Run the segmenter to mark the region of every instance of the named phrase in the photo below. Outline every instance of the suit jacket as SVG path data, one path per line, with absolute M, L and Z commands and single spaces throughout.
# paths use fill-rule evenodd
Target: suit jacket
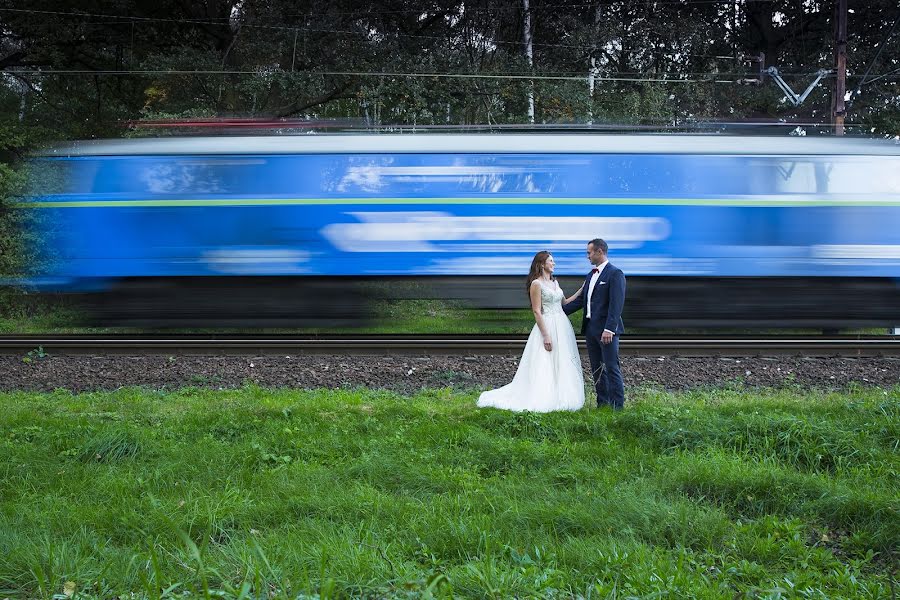
M 600 336 L 605 328 L 619 335 L 624 334 L 624 325 L 621 315 L 624 306 L 626 283 L 624 273 L 612 264 L 608 262 L 596 281 L 591 299 L 591 319 L 587 321 L 587 310 L 584 311 L 583 316 L 581 333 Z M 585 307 L 588 296 L 588 288 L 591 278 L 590 272 L 584 282 L 581 295 L 575 300 L 564 306 L 564 310 L 568 315 Z

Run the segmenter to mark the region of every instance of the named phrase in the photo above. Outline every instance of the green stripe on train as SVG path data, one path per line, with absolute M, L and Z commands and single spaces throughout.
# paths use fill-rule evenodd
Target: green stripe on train
M 345 205 L 469 205 L 480 204 L 503 205 L 531 205 L 544 204 L 567 205 L 647 205 L 678 206 L 771 207 L 883 206 L 900 206 L 900 200 L 819 200 L 761 199 L 679 199 L 645 198 L 501 198 L 494 197 L 456 198 L 278 198 L 206 199 L 57 201 L 40 201 L 15 203 L 17 207 L 28 208 L 175 207 L 280 206 Z

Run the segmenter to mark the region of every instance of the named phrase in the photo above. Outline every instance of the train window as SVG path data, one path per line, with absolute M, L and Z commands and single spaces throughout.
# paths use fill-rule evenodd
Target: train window
M 871 156 L 837 156 L 825 157 L 779 158 L 773 165 L 777 167 L 774 172 L 777 192 L 795 194 L 840 194 L 844 195 L 877 194 L 900 194 L 900 174 L 891 163 L 895 160 L 891 157 Z
M 259 159 L 238 159 L 214 157 L 210 158 L 200 157 L 174 157 L 162 161 L 145 159 L 138 169 L 138 178 L 141 188 L 151 194 L 219 194 L 232 192 L 242 166 L 260 163 Z
M 592 176 L 594 191 L 597 195 L 620 196 L 701 197 L 758 193 L 756 181 L 760 180 L 745 157 L 697 155 L 599 155 L 592 157 Z
M 770 162 L 771 168 L 769 174 L 773 179 L 774 191 L 779 193 L 800 194 L 825 193 L 828 188 L 828 181 L 833 165 L 826 161 L 804 158 L 798 159 L 778 159 Z
M 831 168 L 828 186 L 828 193 L 851 194 L 900 194 L 900 172 L 896 165 L 897 161 L 895 157 L 885 156 L 848 156 L 837 158 L 831 161 Z

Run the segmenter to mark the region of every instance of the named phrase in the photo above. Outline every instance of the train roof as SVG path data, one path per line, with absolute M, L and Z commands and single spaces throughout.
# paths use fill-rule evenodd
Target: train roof
M 64 144 L 46 150 L 40 155 L 57 157 L 80 156 L 172 155 L 319 154 L 450 153 L 574 154 L 583 153 L 638 154 L 794 155 L 900 155 L 900 144 L 894 141 L 860 138 L 814 137 L 785 136 L 781 137 L 761 137 L 702 135 L 500 134 L 312 134 L 308 135 L 274 136 L 163 137 L 81 141 Z

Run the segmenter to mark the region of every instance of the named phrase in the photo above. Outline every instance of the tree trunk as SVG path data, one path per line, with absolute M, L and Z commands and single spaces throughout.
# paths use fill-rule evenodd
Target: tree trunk
M 595 79 L 599 74 L 598 52 L 602 5 L 599 1 L 595 8 L 594 15 L 591 45 L 590 64 L 588 74 L 588 85 L 589 89 L 588 108 L 588 124 L 593 125 L 593 105 L 595 86 Z
M 525 48 L 525 56 L 530 71 L 533 71 L 533 54 L 529 0 L 523 0 L 524 21 L 523 30 L 523 36 Z M 528 87 L 527 97 L 528 105 L 528 122 L 533 125 L 535 121 L 534 88 L 534 84 L 533 80 L 528 80 Z

